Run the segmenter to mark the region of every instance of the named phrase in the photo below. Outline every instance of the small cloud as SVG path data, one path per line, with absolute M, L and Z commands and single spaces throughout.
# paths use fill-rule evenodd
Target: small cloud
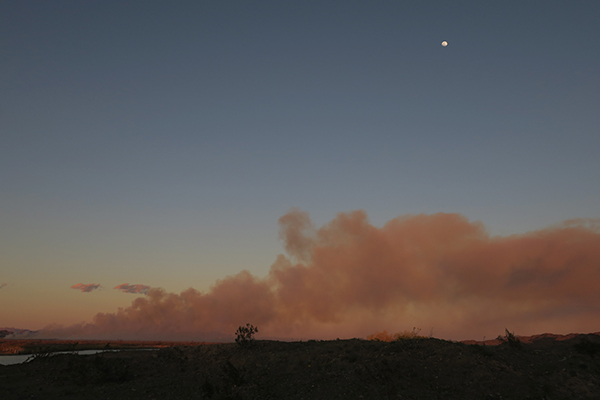
M 129 285 L 128 283 L 124 283 L 113 288 L 120 290 L 125 293 L 139 294 L 140 293 L 145 295 L 150 288 L 150 286 L 143 285 L 139 284 Z
M 4 286 L 8 286 L 7 285 L 6 283 L 2 283 L 1 285 L 0 283 L 0 289 L 4 287 Z
M 100 287 L 100 284 L 89 284 L 77 283 L 79 284 L 72 285 L 71 288 L 80 290 L 83 292 L 90 292 Z

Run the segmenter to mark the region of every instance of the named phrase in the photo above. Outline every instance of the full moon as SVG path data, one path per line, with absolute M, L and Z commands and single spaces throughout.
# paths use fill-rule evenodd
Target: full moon
M 448 42 L 446 41 L 442 41 L 441 44 L 444 48 L 445 47 L 448 45 Z

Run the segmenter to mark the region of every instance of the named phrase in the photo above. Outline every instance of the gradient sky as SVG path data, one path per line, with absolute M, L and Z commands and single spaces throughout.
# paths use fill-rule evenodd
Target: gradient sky
M 458 213 L 484 224 L 490 234 L 505 236 L 543 228 L 571 218 L 600 218 L 600 1 L 178 1 L 0 1 L 0 326 L 39 329 L 52 322 L 70 324 L 90 320 L 98 312 L 110 312 L 129 305 L 136 295 L 113 289 L 122 284 L 151 286 L 177 293 L 191 287 L 205 293 L 217 280 L 244 270 L 263 278 L 284 248 L 278 237 L 278 219 L 295 206 L 307 211 L 318 227 L 335 218 L 336 213 L 364 209 L 373 225 L 380 226 L 399 215 L 444 212 Z M 77 283 L 102 285 L 86 293 L 70 288 Z

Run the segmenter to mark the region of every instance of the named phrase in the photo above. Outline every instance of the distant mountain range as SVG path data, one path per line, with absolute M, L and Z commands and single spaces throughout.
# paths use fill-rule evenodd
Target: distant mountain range
M 586 336 L 591 335 L 600 336 L 600 331 L 586 334 L 572 333 L 564 335 L 547 333 L 528 336 L 515 336 L 521 343 L 533 343 L 538 344 L 554 342 L 562 342 L 580 336 Z M 9 339 L 27 339 L 39 332 L 26 329 L 22 329 L 11 327 L 0 327 L 0 339 L 4 338 Z M 479 340 L 462 340 L 461 343 L 469 344 L 488 345 L 497 345 L 503 342 L 500 338 L 477 341 Z M 217 333 L 213 333 L 209 339 L 205 338 L 206 341 L 216 342 L 231 341 L 229 336 Z M 302 341 L 301 339 L 293 338 L 268 337 L 261 339 L 265 340 Z
M 32 331 L 28 329 L 22 329 L 11 327 L 0 327 L 0 338 L 10 338 L 11 335 L 16 334 L 20 335 L 27 336 L 36 332 L 37 331 Z
M 516 336 L 514 337 L 523 343 L 544 344 L 567 341 L 576 337 L 580 337 L 587 336 L 591 335 L 600 336 L 600 332 L 587 333 L 589 334 L 572 333 L 564 335 L 558 334 L 546 333 L 528 336 Z M 502 343 L 502 339 L 499 338 L 495 339 L 489 339 L 484 341 L 470 340 L 465 340 L 459 342 L 467 344 L 490 345 L 497 345 Z

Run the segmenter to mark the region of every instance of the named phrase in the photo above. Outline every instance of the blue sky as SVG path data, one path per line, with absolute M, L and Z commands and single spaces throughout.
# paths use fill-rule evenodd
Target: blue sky
M 168 2 L 164 1 L 20 1 L 0 3 L 0 242 L 2 256 L 0 263 L 0 302 L 23 306 L 26 316 L 0 311 L 5 325 L 50 323 L 43 297 L 67 305 L 84 295 L 68 288 L 78 282 L 103 284 L 105 297 L 86 301 L 61 322 L 76 322 L 97 311 L 128 304 L 132 296 L 112 291 L 112 287 L 125 282 L 180 291 L 192 286 L 204 291 L 218 279 L 245 269 L 263 277 L 282 249 L 276 220 L 294 206 L 309 212 L 318 227 L 339 213 L 363 208 L 376 226 L 403 214 L 457 212 L 483 223 L 493 235 L 507 235 L 542 228 L 570 218 L 599 218 L 600 205 L 600 71 L 600 29 L 597 23 L 600 7 L 598 1 L 289 1 Z

